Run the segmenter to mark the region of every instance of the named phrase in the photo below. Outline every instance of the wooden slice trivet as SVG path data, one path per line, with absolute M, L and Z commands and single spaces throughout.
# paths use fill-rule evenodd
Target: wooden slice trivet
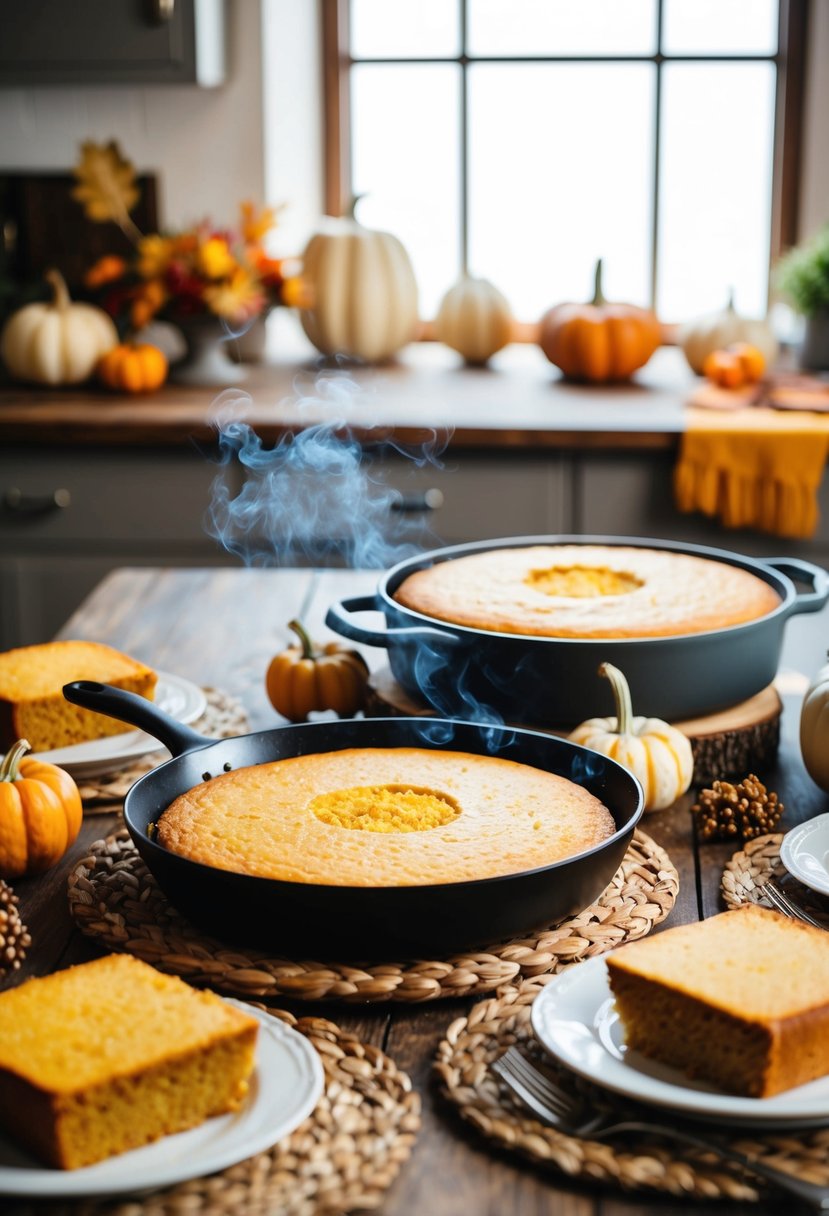
M 645 934 L 668 915 L 676 900 L 678 873 L 664 850 L 638 829 L 618 871 L 597 902 L 576 916 L 527 938 L 498 943 L 487 950 L 456 954 L 447 958 L 365 965 L 269 957 L 265 952 L 240 950 L 208 937 L 184 919 L 167 900 L 139 856 L 125 828 L 96 843 L 68 878 L 69 910 L 82 932 L 113 949 L 128 952 L 193 984 L 209 986 L 248 999 L 255 996 L 355 1002 L 419 1002 L 484 993 L 527 976 L 556 971 Z
M 600 1111 L 605 1101 L 602 1091 L 554 1064 L 538 1047 L 529 1023 L 530 1005 L 537 994 L 553 977 L 539 975 L 474 1006 L 470 1013 L 452 1023 L 437 1051 L 435 1070 L 441 1092 L 484 1137 L 554 1171 L 595 1183 L 632 1190 L 662 1192 L 685 1198 L 755 1200 L 759 1197 L 754 1176 L 729 1168 L 702 1153 L 651 1136 L 626 1136 L 618 1141 L 601 1142 L 567 1136 L 535 1120 L 512 1096 L 488 1065 L 516 1042 L 545 1065 L 562 1085 L 587 1094 L 593 1107 Z M 829 1129 L 757 1137 L 744 1129 L 733 1133 L 735 1145 L 799 1176 L 829 1187 Z
M 34 1205 L 14 1209 L 17 1216 L 145 1216 L 277 1216 L 315 1216 L 376 1208 L 409 1156 L 420 1124 L 420 1100 L 409 1079 L 384 1052 L 321 1018 L 296 1018 L 285 1011 L 267 1010 L 308 1037 L 320 1055 L 325 1073 L 325 1090 L 314 1111 L 297 1130 L 270 1149 L 221 1172 L 196 1179 L 135 1199 Z
M 745 775 L 749 772 L 761 773 L 773 765 L 779 747 L 782 701 L 775 687 L 771 685 L 754 696 L 736 706 L 705 717 L 674 723 L 691 741 L 694 763 L 694 785 L 706 785 L 716 779 Z M 387 667 L 371 674 L 369 685 L 369 699 L 365 711 L 367 716 L 433 716 L 436 712 L 422 700 L 415 698 L 397 683 Z M 566 731 L 549 729 L 549 733 L 564 737 Z M 543 726 L 535 726 L 531 729 L 545 730 Z
M 796 901 L 829 929 L 829 901 L 800 882 L 788 872 L 780 859 L 779 851 L 784 834 L 771 834 L 755 838 L 745 843 L 742 849 L 735 853 L 725 867 L 721 881 L 721 890 L 727 907 L 735 907 L 748 901 L 770 907 L 763 894 L 763 883 L 772 876 Z
M 138 778 L 168 758 L 167 752 L 142 758 L 125 768 L 96 778 L 80 779 L 77 784 L 82 798 L 85 814 L 111 813 L 123 800 L 129 790 Z M 203 714 L 192 724 L 192 728 L 210 738 L 226 738 L 248 733 L 251 727 L 246 712 L 238 701 L 223 691 L 211 688 L 203 688 L 208 702 Z

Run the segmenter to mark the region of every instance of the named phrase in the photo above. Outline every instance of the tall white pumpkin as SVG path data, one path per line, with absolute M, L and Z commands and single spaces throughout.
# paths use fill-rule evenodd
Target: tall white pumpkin
M 500 290 L 487 280 L 465 276 L 450 289 L 442 300 L 435 323 L 435 335 L 438 340 L 458 351 L 469 364 L 483 364 L 510 341 L 512 330 L 512 314 L 509 304 Z
M 415 337 L 418 323 L 418 301 L 416 280 L 408 254 L 399 239 L 391 234 L 364 227 L 351 217 L 326 222 L 323 229 L 312 237 L 303 255 L 303 276 L 309 285 L 314 305 L 300 313 L 303 330 L 316 348 L 326 355 L 339 354 L 377 363 L 391 356 Z

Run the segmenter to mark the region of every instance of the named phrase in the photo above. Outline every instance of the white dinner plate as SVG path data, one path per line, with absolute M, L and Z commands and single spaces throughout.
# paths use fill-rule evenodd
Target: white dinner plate
M 37 754 L 39 760 L 59 765 L 75 777 L 84 778 L 98 776 L 123 766 L 128 762 L 156 753 L 170 755 L 159 741 L 143 731 L 130 730 L 125 732 Z M 159 672 L 153 703 L 183 724 L 190 724 L 203 714 L 207 698 L 201 688 L 182 677 L 164 672 Z
M 65 1170 L 35 1165 L 34 1159 L 0 1135 L 0 1194 L 36 1197 L 79 1197 L 136 1193 L 168 1186 L 196 1177 L 212 1174 L 269 1148 L 294 1130 L 311 1113 L 323 1092 L 324 1076 L 319 1056 L 308 1039 L 269 1014 L 231 999 L 230 1003 L 260 1019 L 255 1068 L 245 1102 L 237 1112 L 208 1119 L 204 1124 L 78 1170 Z
M 729 1095 L 701 1081 L 692 1081 L 679 1072 L 625 1048 L 619 1017 L 611 994 L 605 960 L 599 956 L 572 967 L 541 990 L 531 1008 L 531 1023 L 538 1040 L 552 1056 L 576 1073 L 602 1087 L 635 1100 L 709 1122 L 745 1126 L 779 1126 L 789 1129 L 829 1124 L 829 1076 L 763 1100 Z
M 780 849 L 780 857 L 787 870 L 803 884 L 820 893 L 829 896 L 829 813 L 823 813 L 789 830 L 784 837 Z

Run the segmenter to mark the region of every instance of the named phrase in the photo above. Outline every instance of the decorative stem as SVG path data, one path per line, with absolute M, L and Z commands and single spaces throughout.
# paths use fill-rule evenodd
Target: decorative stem
M 44 277 L 53 289 L 53 307 L 62 312 L 69 306 L 71 302 L 67 286 L 61 273 L 56 268 L 51 268 L 45 272 Z
M 616 733 L 620 735 L 627 735 L 631 733 L 632 717 L 632 705 L 629 685 L 623 673 L 610 663 L 602 662 L 598 669 L 598 675 L 608 678 L 612 688 L 616 707 L 617 725 Z
M 0 781 L 13 782 L 17 780 L 19 764 L 25 753 L 31 750 L 31 746 L 27 740 L 22 739 L 15 742 L 0 762 Z
M 607 302 L 602 289 L 603 259 L 599 258 L 596 264 L 594 279 L 594 295 L 591 303 L 595 306 L 602 306 Z
M 288 627 L 297 635 L 302 647 L 302 659 L 313 659 L 315 656 L 314 646 L 306 630 L 299 620 L 295 619 L 290 621 Z
M 733 287 L 729 287 L 726 308 L 726 312 L 735 312 L 735 290 Z

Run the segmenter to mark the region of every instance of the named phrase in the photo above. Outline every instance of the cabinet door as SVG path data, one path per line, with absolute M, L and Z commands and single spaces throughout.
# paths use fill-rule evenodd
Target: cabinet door
M 4 5 L 2 38 L 0 42 L 0 85 L 80 83 L 185 83 L 220 84 L 223 77 L 223 0 L 71 0 L 28 0 Z

